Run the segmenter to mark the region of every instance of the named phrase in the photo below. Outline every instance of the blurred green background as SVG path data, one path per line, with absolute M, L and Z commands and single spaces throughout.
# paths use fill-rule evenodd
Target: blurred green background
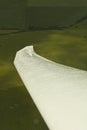
M 0 130 L 48 130 L 48 129 L 39 112 L 33 102 L 25 87 L 22 82 L 13 64 L 14 57 L 17 51 L 25 46 L 34 45 L 35 51 L 42 56 L 59 63 L 74 67 L 85 70 L 87 70 L 87 59 L 86 61 L 87 53 L 87 2 L 84 0 L 79 0 L 74 1 L 70 0 L 43 0 L 1 0 L 0 3 Z

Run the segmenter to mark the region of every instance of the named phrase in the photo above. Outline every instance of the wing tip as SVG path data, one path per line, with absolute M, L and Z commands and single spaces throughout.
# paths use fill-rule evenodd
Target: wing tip
M 14 60 L 14 66 L 16 61 L 16 60 L 19 55 L 23 52 L 29 54 L 27 55 L 32 56 L 34 51 L 34 49 L 33 45 L 29 45 L 31 46 L 27 46 L 22 49 L 21 48 L 18 52 L 17 50 Z

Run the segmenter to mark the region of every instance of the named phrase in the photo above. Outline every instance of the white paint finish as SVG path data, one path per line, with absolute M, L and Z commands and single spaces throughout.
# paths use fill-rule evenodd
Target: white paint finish
M 87 72 L 82 70 L 77 69 L 56 63 L 42 57 L 36 54 L 33 49 L 33 46 L 29 46 L 17 52 L 14 63 L 25 85 L 27 89 L 31 95 L 35 103 L 43 117 L 48 126 L 50 130 L 87 130 Z

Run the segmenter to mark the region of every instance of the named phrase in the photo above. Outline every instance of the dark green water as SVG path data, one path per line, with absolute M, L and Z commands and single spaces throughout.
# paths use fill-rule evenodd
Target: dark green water
M 25 6 L 27 7 L 18 6 L 12 7 L 14 6 L 8 6 L 4 7 L 1 7 L 0 10 L 0 28 L 3 29 L 15 29 L 13 28 L 18 29 L 30 29 L 32 27 L 45 27 L 43 28 L 50 26 L 48 27 L 53 26 L 63 26 L 70 25 L 74 23 L 85 16 L 87 16 L 87 7 L 85 6 L 64 6 L 52 7 L 54 6 L 48 7 L 50 6 L 44 7 L 46 6 L 42 7 L 37 7 L 35 6 L 31 7 Z
M 4 129 L 9 130 L 40 130 L 44 129 L 43 130 L 47 129 L 46 125 L 44 124 L 41 117 L 33 103 L 30 97 L 23 86 L 21 86 L 17 88 L 16 88 L 12 86 L 8 86 L 11 87 L 6 89 L 0 90 L 0 129 L 2 130 L 6 130 Z

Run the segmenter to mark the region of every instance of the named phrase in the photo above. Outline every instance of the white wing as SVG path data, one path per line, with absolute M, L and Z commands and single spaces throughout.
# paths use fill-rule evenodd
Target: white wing
M 33 49 L 33 46 L 29 46 L 17 52 L 14 63 L 27 89 L 31 95 L 35 103 L 43 117 L 48 126 L 50 130 L 87 130 L 87 72 L 77 69 L 59 64 L 56 63 L 46 59 L 36 54 Z

